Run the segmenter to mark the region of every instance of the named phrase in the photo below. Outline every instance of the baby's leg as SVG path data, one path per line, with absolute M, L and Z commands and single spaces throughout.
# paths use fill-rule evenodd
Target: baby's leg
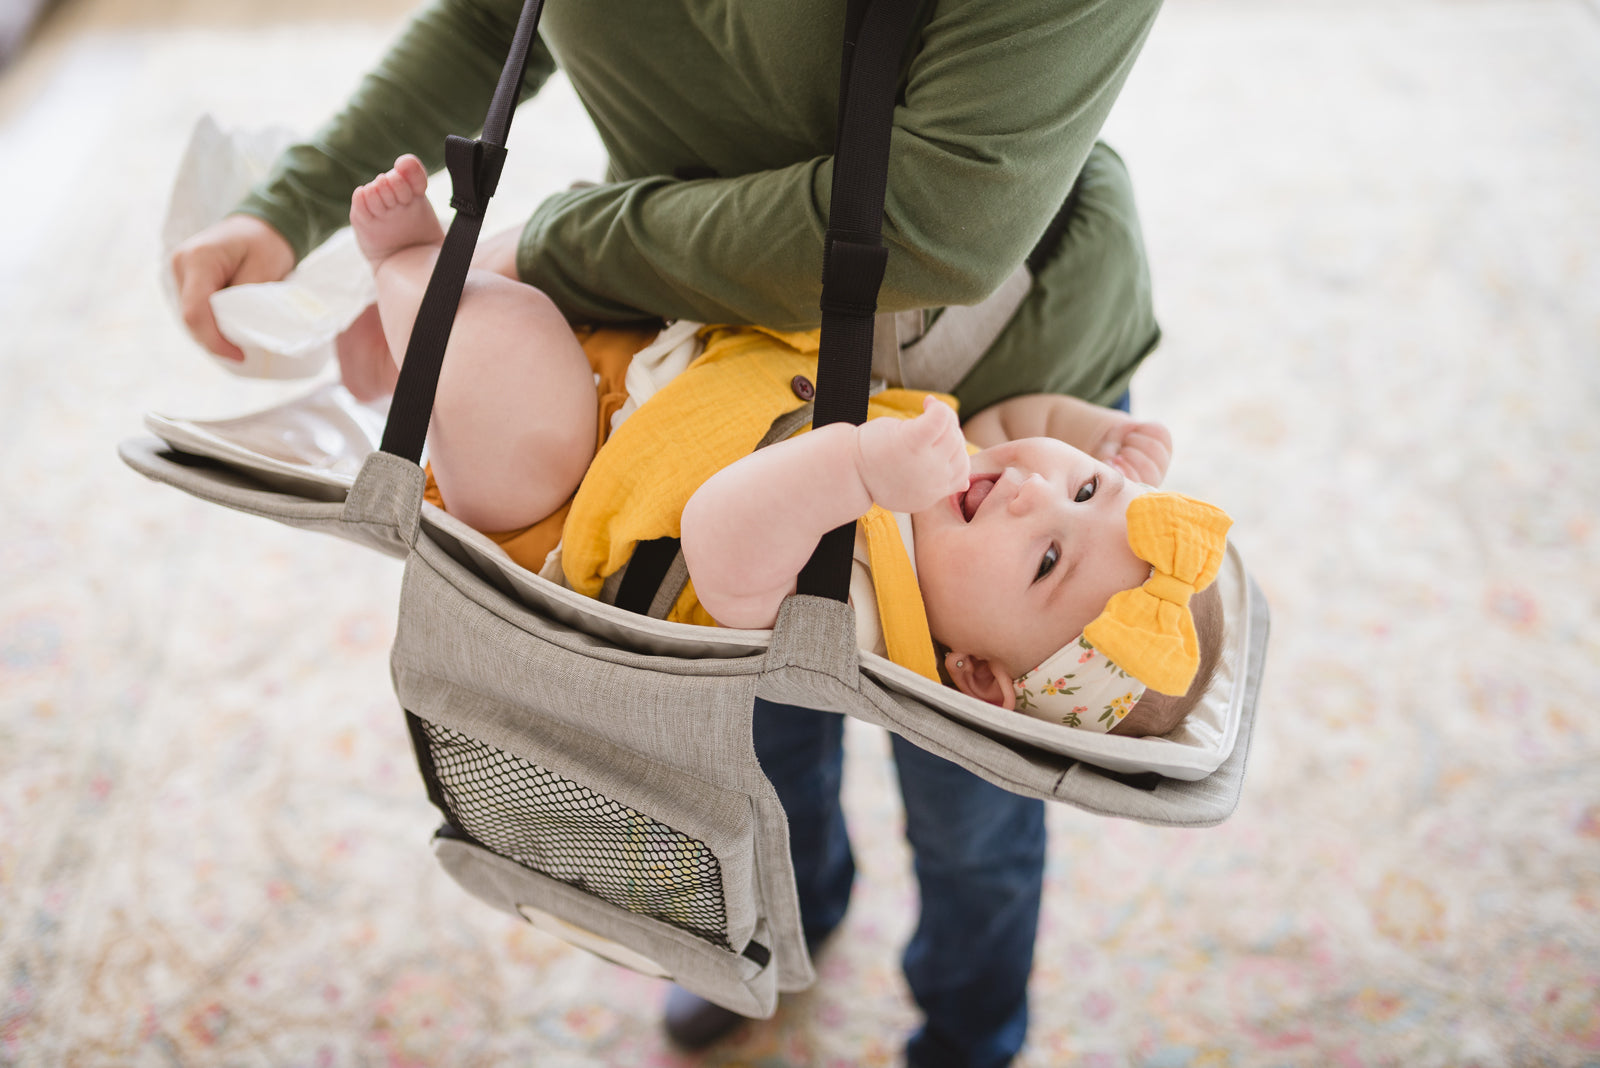
M 448 511 L 476 529 L 493 532 L 519 529 L 550 515 L 573 493 L 593 457 L 597 430 L 594 379 L 588 360 L 561 313 L 540 290 L 495 274 L 473 270 L 468 276 L 445 353 L 430 426 L 430 460 Z M 350 217 L 358 244 L 373 266 L 383 330 L 396 363 L 400 363 L 444 234 L 425 195 L 426 173 L 414 156 L 402 156 L 392 170 L 354 192 Z

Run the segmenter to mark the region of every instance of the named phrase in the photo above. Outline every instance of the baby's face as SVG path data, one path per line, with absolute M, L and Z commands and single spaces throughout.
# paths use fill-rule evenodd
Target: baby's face
M 1032 669 L 1082 631 L 1101 612 L 1112 594 L 1142 584 L 1151 568 L 1133 553 L 1127 542 L 1126 510 L 1131 500 L 1148 489 L 1070 445 L 1051 438 L 1028 438 L 997 445 L 973 456 L 970 489 L 912 517 L 918 578 L 933 636 L 957 652 L 984 657 L 998 677 L 1015 678 Z

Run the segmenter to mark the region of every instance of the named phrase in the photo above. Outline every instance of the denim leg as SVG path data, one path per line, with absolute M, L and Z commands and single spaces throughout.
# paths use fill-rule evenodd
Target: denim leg
M 855 871 L 840 799 L 843 759 L 843 715 L 801 707 L 770 703 L 757 698 L 754 709 L 754 744 L 759 763 L 774 787 L 787 815 L 790 847 L 804 932 L 808 945 L 815 947 L 837 926 L 845 914 Z
M 907 1043 L 907 1061 L 913 1068 L 998 1068 L 1009 1063 L 1023 1045 L 1028 1019 L 1026 983 L 1031 970 L 1042 888 L 1046 839 L 1043 802 L 1004 791 L 957 766 L 893 736 L 893 747 L 921 895 L 921 918 L 904 955 L 904 971 L 914 997 L 927 1020 Z

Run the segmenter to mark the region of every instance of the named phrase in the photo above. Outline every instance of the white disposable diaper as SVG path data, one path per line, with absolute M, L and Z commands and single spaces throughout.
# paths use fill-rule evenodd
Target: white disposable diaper
M 343 229 L 310 254 L 282 282 L 240 285 L 222 289 L 209 299 L 221 333 L 245 353 L 243 362 L 214 357 L 227 371 L 247 377 L 285 379 L 310 377 L 323 368 L 333 353 L 335 339 L 377 295 L 369 267 L 356 246 L 351 231 Z M 161 235 L 162 255 L 158 276 L 175 312 L 179 310 L 178 292 L 170 267 L 171 253 L 190 236 L 222 219 L 269 170 L 273 158 L 297 138 L 282 127 L 258 131 L 223 130 L 209 114 L 199 118 L 177 173 Z

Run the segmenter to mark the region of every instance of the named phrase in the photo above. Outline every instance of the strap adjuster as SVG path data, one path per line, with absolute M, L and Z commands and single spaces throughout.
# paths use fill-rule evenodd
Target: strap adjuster
M 835 234 L 830 233 L 826 245 L 821 309 L 826 313 L 871 317 L 876 311 L 878 294 L 887 264 L 888 250 L 874 238 L 869 242 L 854 239 L 855 235 Z
M 445 160 L 452 184 L 451 208 L 472 216 L 482 216 L 497 187 L 507 153 L 506 147 L 477 139 L 470 139 L 448 134 L 445 146 Z

